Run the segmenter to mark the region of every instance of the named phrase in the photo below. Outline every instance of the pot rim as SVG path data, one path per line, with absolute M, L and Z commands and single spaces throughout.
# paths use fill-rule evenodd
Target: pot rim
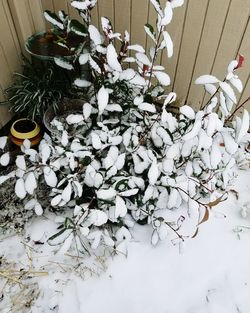
M 61 57 L 63 56 L 59 55 L 51 56 L 47 55 L 37 54 L 31 51 L 30 47 L 30 43 L 36 38 L 41 35 L 48 33 L 48 31 L 40 31 L 35 33 L 26 39 L 24 46 L 25 46 L 25 50 L 31 55 L 41 60 L 53 60 L 56 58 Z M 72 60 L 75 56 L 75 52 L 73 55 L 64 56 L 62 57 L 66 59 L 68 60 Z
M 12 136 L 17 138 L 18 139 L 30 139 L 37 136 L 39 134 L 40 130 L 40 126 L 34 121 L 30 119 L 26 118 L 22 118 L 17 120 L 12 124 L 10 131 L 10 132 Z M 32 131 L 28 132 L 20 132 L 16 131 L 15 126 L 16 123 L 21 121 L 24 120 L 28 120 L 35 124 L 35 128 Z

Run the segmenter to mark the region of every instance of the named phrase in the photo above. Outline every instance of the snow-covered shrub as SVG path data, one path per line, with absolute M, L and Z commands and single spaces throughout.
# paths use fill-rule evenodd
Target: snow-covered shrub
M 227 187 L 233 177 L 233 169 L 238 160 L 242 161 L 243 151 L 239 149 L 249 129 L 249 114 L 245 109 L 242 118 L 233 119 L 238 107 L 234 87 L 241 93 L 243 85 L 235 73 L 241 62 L 232 61 L 229 65 L 225 79 L 222 81 L 211 75 L 202 76 L 196 80 L 196 84 L 202 84 L 211 96 L 207 104 L 197 113 L 188 105 L 181 106 L 179 114 L 173 114 L 167 107 L 176 100 L 176 93 L 166 93 L 164 88 L 170 84 L 170 78 L 164 71 L 163 66 L 154 64 L 161 49 L 166 49 L 169 57 L 173 55 L 173 43 L 166 29 L 172 18 L 173 10 L 185 2 L 180 0 L 166 1 L 163 9 L 157 0 L 150 0 L 158 15 L 156 29 L 147 24 L 144 29 L 154 45 L 147 54 L 142 46 L 135 44 L 131 45 L 128 32 L 123 35 L 115 33 L 107 17 L 102 19 L 103 36 L 94 25 L 89 25 L 90 44 L 91 48 L 90 53 L 80 55 L 77 61 L 81 64 L 89 63 L 94 78 L 93 83 L 79 78 L 74 83 L 80 88 L 85 88 L 90 100 L 83 104 L 83 114 L 71 114 L 64 119 L 54 119 L 53 124 L 58 130 L 50 137 L 46 134 L 37 151 L 31 148 L 28 141 L 24 142 L 21 155 L 16 158 L 16 170 L 0 178 L 1 183 L 9 179 L 15 179 L 15 192 L 24 203 L 24 209 L 33 210 L 38 216 L 44 213 L 43 200 L 36 195 L 40 184 L 47 184 L 49 191 L 46 196 L 50 199 L 50 208 L 66 210 L 57 234 L 50 238 L 50 244 L 64 243 L 61 251 L 65 252 L 70 246 L 74 237 L 84 250 L 96 249 L 101 243 L 118 251 L 124 251 L 124 243 L 131 238 L 130 228 L 136 223 L 152 225 L 152 244 L 165 239 L 171 231 L 182 241 L 181 227 L 184 220 L 193 220 L 193 228 L 189 236 L 197 234 L 198 226 L 208 218 L 210 208 L 224 200 Z M 90 1 L 72 1 L 79 10 Z M 8 154 L 1 155 L 0 163 L 5 166 L 8 164 Z M 121 48 L 117 53 L 114 44 L 115 40 L 119 41 Z M 1 149 L 5 144 L 5 138 L 1 138 Z

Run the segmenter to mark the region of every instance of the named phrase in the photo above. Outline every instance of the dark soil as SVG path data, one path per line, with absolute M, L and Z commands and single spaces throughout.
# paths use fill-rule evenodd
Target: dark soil
M 35 54 L 37 55 L 50 56 L 70 56 L 74 54 L 74 49 L 72 52 L 71 50 L 61 46 L 56 43 L 57 39 L 55 35 L 48 33 L 43 34 L 45 35 L 40 35 L 35 38 L 32 42 L 30 46 L 30 51 Z M 73 48 L 77 48 L 82 41 L 84 41 L 82 37 L 71 34 L 69 34 L 67 40 L 66 38 L 66 43 L 68 47 Z
M 35 129 L 36 125 L 33 121 L 29 120 L 20 120 L 22 121 L 17 121 L 14 126 L 15 130 L 18 132 L 23 133 L 27 133 L 33 131 Z

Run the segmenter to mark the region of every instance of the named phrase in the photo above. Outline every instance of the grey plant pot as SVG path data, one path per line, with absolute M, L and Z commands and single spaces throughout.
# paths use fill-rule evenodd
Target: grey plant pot
M 45 113 L 43 119 L 44 126 L 45 126 L 47 130 L 51 133 L 58 133 L 57 129 L 51 125 L 52 120 L 57 116 L 59 116 L 72 113 L 78 113 L 82 114 L 83 110 L 83 105 L 86 101 L 78 99 L 72 99 L 64 98 L 60 104 L 58 109 L 58 113 L 55 113 L 52 107 L 48 108 Z
M 43 44 L 41 42 L 41 47 L 43 48 L 43 53 L 35 53 L 31 48 L 35 41 L 36 39 L 37 41 L 38 37 L 43 37 L 48 32 L 43 31 L 34 34 L 27 39 L 25 43 L 25 50 L 32 56 L 40 60 L 45 61 L 53 61 L 55 57 L 62 57 L 68 60 L 73 60 L 75 57 L 75 55 L 82 44 L 78 44 L 80 45 L 75 49 L 75 54 L 70 55 L 63 55 L 57 54 L 53 55 L 49 55 L 49 52 L 46 56 L 46 45 L 44 42 L 44 47 L 42 47 Z M 83 45 L 85 45 L 85 44 L 83 40 Z

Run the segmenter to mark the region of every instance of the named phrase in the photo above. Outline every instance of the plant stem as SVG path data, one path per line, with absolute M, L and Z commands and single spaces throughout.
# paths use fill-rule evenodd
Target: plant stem
M 178 229 L 177 231 L 168 221 L 167 223 L 164 219 L 164 223 L 175 233 L 178 237 L 179 238 L 183 241 L 184 241 L 183 236 L 178 233 Z M 154 216 L 148 212 L 140 208 L 141 211 L 154 219 L 154 221 L 159 219 L 155 218 L 154 217 Z
M 225 123 L 231 120 L 237 111 L 245 105 L 250 99 L 250 97 L 248 97 L 244 102 L 237 107 L 235 109 L 232 114 L 228 117 L 226 118 Z
M 155 63 L 158 51 L 157 51 L 159 47 L 160 41 L 161 36 L 164 28 L 162 25 L 161 28 L 159 32 L 155 48 L 155 50 L 151 65 L 150 75 L 149 77 L 148 84 L 146 92 L 147 93 L 150 87 L 151 79 L 152 81 L 152 76 L 153 72 L 152 72 L 154 64 Z
M 201 104 L 200 110 L 204 110 L 204 109 L 209 103 L 212 99 L 217 93 L 220 89 L 220 85 L 215 92 L 203 106 Z M 225 79 L 224 77 L 223 82 L 225 82 L 226 78 Z

